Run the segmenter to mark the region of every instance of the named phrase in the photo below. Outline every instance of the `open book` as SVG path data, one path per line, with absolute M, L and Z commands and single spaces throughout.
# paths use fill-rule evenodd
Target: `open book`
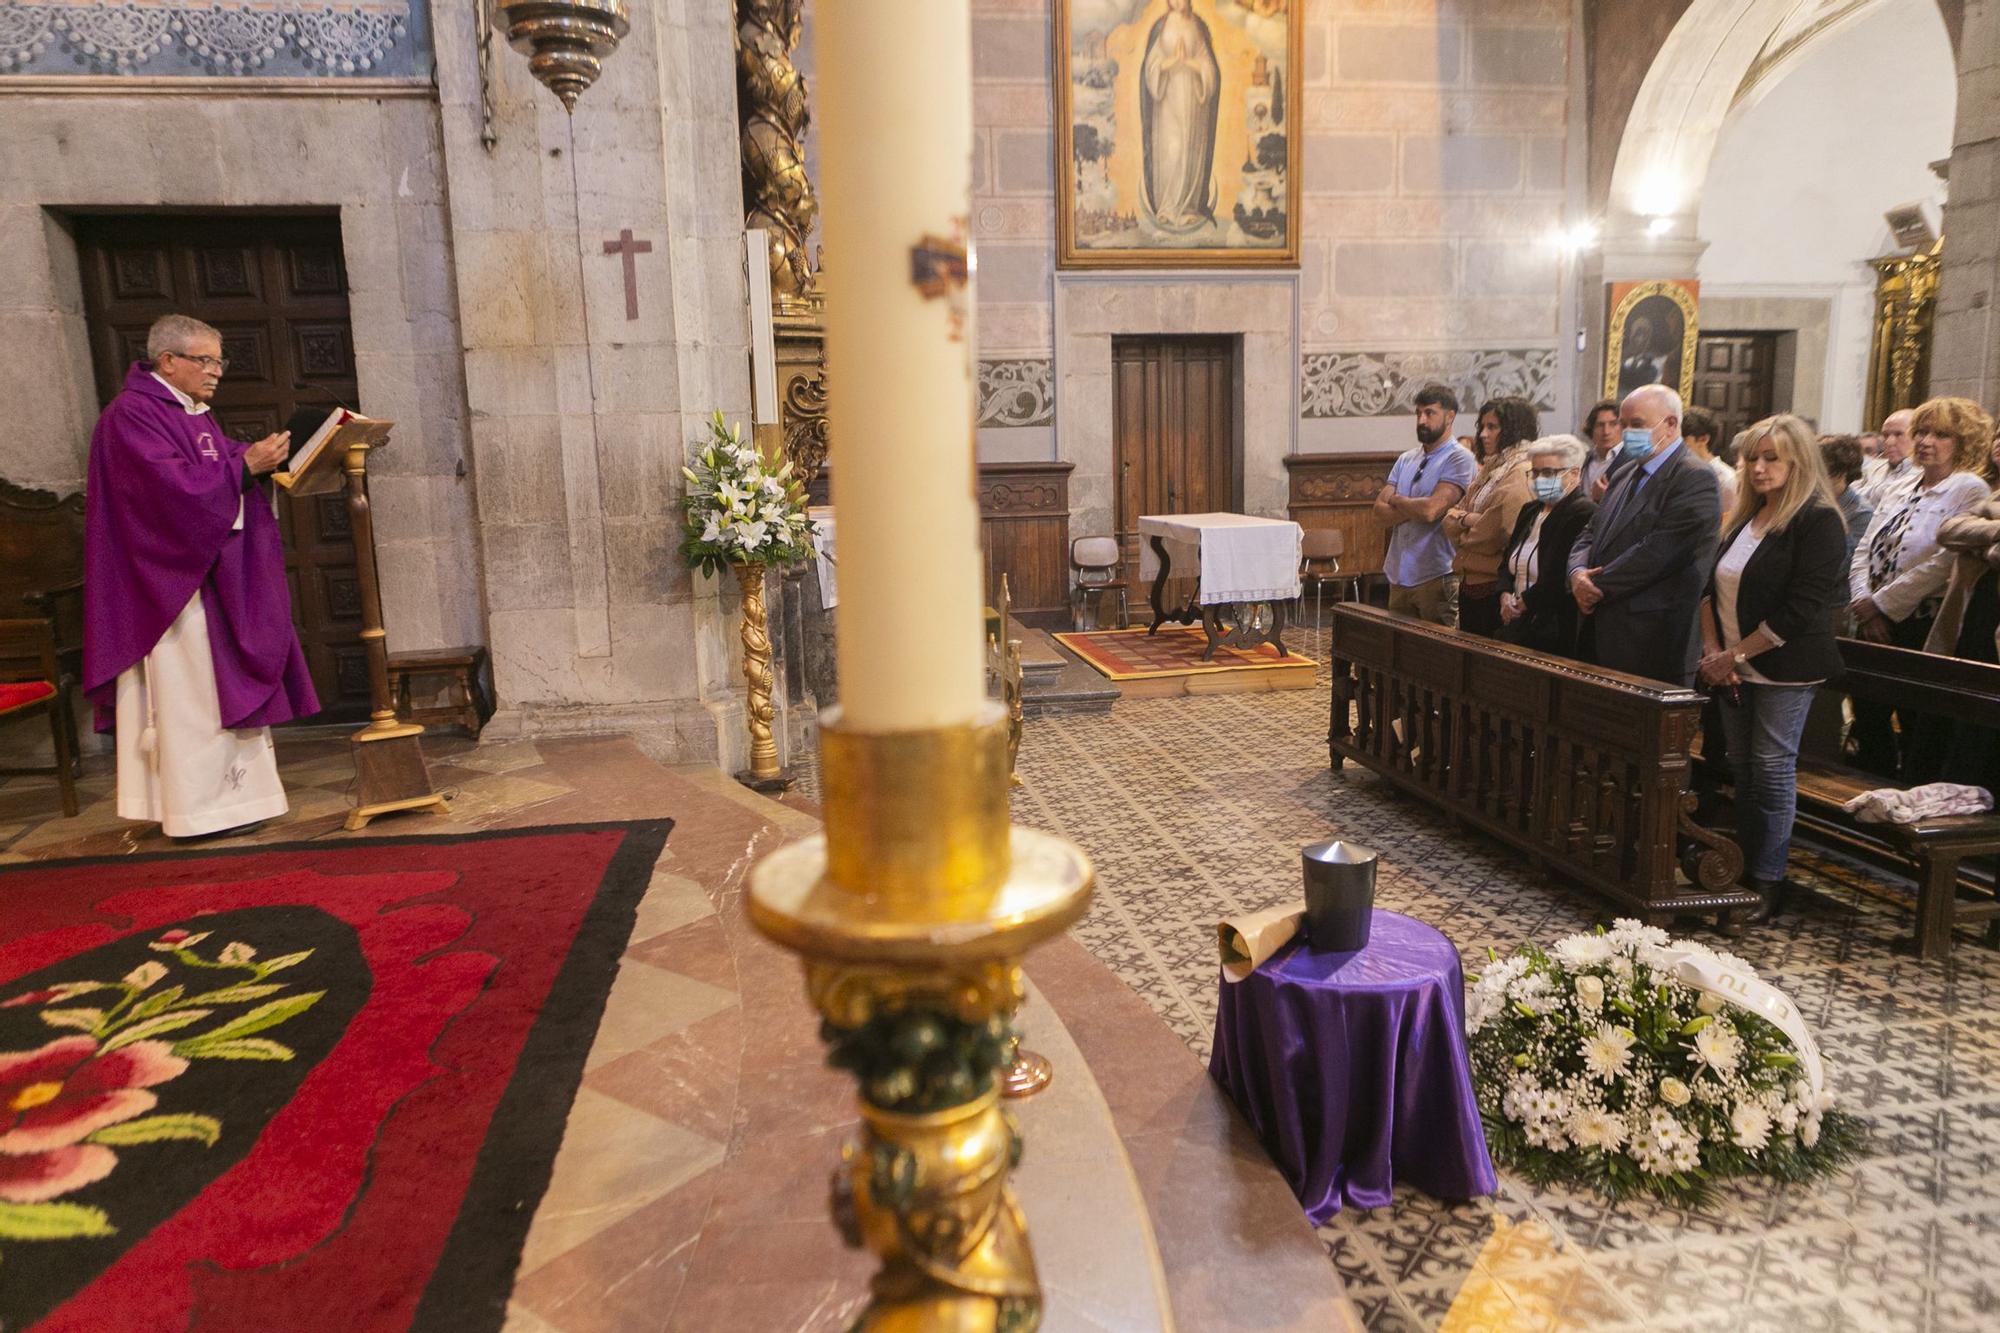
M 302 495 L 327 493 L 342 485 L 340 461 L 349 446 L 362 441 L 375 448 L 385 444 L 394 422 L 368 418 L 343 407 L 337 407 L 313 428 L 317 409 L 306 409 L 294 415 L 289 425 L 295 440 L 285 467 L 273 475 L 276 482 L 289 491 Z M 298 440 L 302 431 L 310 430 L 301 444 Z

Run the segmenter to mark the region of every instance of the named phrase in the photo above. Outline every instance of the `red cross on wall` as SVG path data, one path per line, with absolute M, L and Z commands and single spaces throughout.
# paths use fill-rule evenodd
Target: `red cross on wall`
M 603 251 L 606 255 L 619 254 L 622 259 L 626 306 L 626 317 L 628 321 L 638 319 L 638 304 L 635 256 L 639 254 L 650 253 L 654 247 L 649 241 L 635 240 L 631 229 L 622 229 L 617 240 L 603 241 Z

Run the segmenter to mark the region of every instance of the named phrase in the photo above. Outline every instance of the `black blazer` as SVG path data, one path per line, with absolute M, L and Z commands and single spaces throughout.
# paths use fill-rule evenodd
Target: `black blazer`
M 1502 592 L 1516 592 L 1525 604 L 1522 617 L 1500 629 L 1498 639 L 1541 652 L 1563 656 L 1576 656 L 1577 610 L 1567 582 L 1567 563 L 1572 546 L 1597 509 L 1580 484 L 1550 510 L 1539 537 L 1536 580 L 1525 591 L 1514 587 L 1512 562 L 1546 505 L 1536 500 L 1523 507 L 1504 552 L 1499 576 Z
M 1772 681 L 1792 683 L 1838 679 L 1843 665 L 1833 631 L 1833 612 L 1847 601 L 1846 529 L 1837 508 L 1816 500 L 1801 509 L 1783 529 L 1766 534 L 1742 571 L 1735 604 L 1739 638 L 1748 636 L 1765 623 L 1784 643 L 1748 660 L 1752 668 Z M 1734 528 L 1720 541 L 1717 560 L 1728 550 L 1741 528 Z M 1712 568 L 1708 586 L 1711 616 L 1719 617 L 1719 607 L 1713 606 L 1714 579 Z M 1719 618 L 1711 621 L 1721 642 Z
M 1605 597 L 1589 618 L 1594 644 L 1591 659 L 1607 668 L 1691 687 L 1701 643 L 1697 630 L 1699 606 L 1714 562 L 1721 515 L 1717 475 L 1682 444 L 1635 495 L 1633 489 L 1643 471 L 1638 467 L 1623 468 L 1572 549 L 1569 569 L 1600 568 L 1595 581 Z

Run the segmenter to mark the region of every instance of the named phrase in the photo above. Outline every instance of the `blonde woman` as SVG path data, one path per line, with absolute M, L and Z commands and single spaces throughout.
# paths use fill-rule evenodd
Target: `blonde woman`
M 1698 678 L 1721 695 L 1720 715 L 1734 774 L 1738 840 L 1745 855 L 1746 885 L 1764 894 L 1767 916 L 1780 908 L 1796 807 L 1797 751 L 1816 686 L 1840 675 L 1841 661 L 1832 630 L 1832 614 L 1844 598 L 1845 526 L 1829 490 L 1816 434 L 1797 416 L 1782 414 L 1753 425 L 1740 462 L 1742 484 L 1726 525 L 1699 618 L 1704 647 Z
M 1977 473 L 1993 438 L 1993 420 L 1975 401 L 1948 396 L 1927 401 L 1911 415 L 1912 461 L 1918 471 L 1913 483 L 1878 491 L 1875 517 L 1855 551 L 1849 571 L 1849 590 L 1859 638 L 1921 651 L 1929 636 L 1957 554 L 1937 540 L 1943 522 L 1972 508 L 1989 495 L 1989 488 Z M 1853 731 L 1859 768 L 1882 774 L 1897 774 L 1900 762 L 1887 706 L 1856 703 Z

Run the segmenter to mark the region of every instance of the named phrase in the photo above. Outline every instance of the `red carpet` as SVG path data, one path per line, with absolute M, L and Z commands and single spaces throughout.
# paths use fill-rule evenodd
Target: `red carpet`
M 671 824 L 663 821 L 528 830 L 450 838 L 386 838 L 0 867 L 0 1330 L 137 1330 L 496 1329 L 638 904 Z

